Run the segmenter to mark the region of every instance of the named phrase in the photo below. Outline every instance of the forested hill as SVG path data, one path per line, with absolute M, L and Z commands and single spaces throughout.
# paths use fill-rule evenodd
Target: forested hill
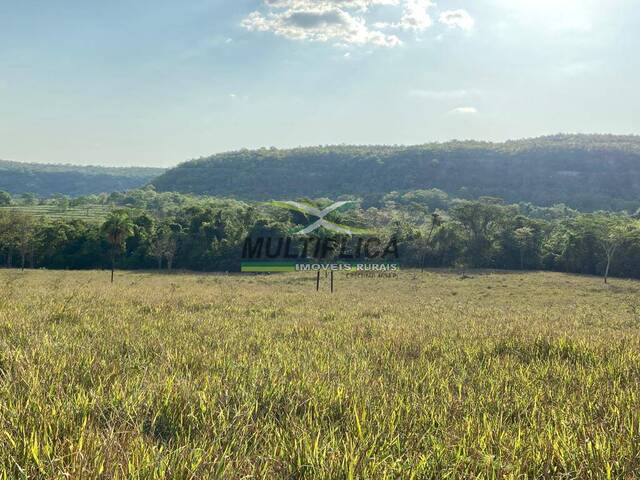
M 585 210 L 608 209 L 636 209 L 640 204 L 640 136 L 588 135 L 558 135 L 500 143 L 458 141 L 411 146 L 336 146 L 301 148 L 285 150 L 274 149 L 246 150 L 220 154 L 187 162 L 167 171 L 152 182 L 158 190 L 234 197 L 253 200 L 281 199 L 300 197 L 332 197 L 353 194 L 364 198 L 377 196 L 392 191 L 438 188 L 457 197 L 499 196 L 511 202 L 525 201 L 540 205 L 550 205 L 563 202 L 573 207 Z
M 86 195 L 106 192 L 123 191 L 139 187 L 147 184 L 154 178 L 162 173 L 165 169 L 157 168 L 127 167 L 104 167 L 24 163 L 0 160 L 0 189 L 13 194 L 34 193 L 40 196 L 47 196 L 55 194 L 62 194 L 72 196 Z

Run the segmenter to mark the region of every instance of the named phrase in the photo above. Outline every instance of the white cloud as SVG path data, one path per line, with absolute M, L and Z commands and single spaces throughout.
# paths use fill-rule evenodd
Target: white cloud
M 450 114 L 459 115 L 474 115 L 478 114 L 478 110 L 474 107 L 459 107 L 453 109 L 449 111 Z
M 440 15 L 439 22 L 451 28 L 459 28 L 463 30 L 468 31 L 472 30 L 475 24 L 475 21 L 467 11 L 462 9 L 457 10 L 453 10 L 443 11 Z
M 374 23 L 374 27 L 381 29 L 397 29 L 412 30 L 417 32 L 425 30 L 433 25 L 433 21 L 427 10 L 436 5 L 430 0 L 404 0 L 403 15 L 399 22 L 378 22 Z
M 386 5 L 398 5 L 399 0 L 265 0 L 266 5 L 275 8 L 292 9 L 297 10 L 320 9 L 329 9 L 336 8 L 362 10 L 367 11 L 371 6 Z
M 363 18 L 354 16 L 344 10 L 337 8 L 330 8 L 326 9 L 300 10 L 285 10 L 281 12 L 270 12 L 265 15 L 257 11 L 250 14 L 241 24 L 250 31 L 270 31 L 277 35 L 291 39 L 324 42 L 332 40 L 348 44 L 372 44 L 380 46 L 393 47 L 402 43 L 398 37 L 368 28 Z
M 269 32 L 288 39 L 321 42 L 331 41 L 334 45 L 345 46 L 366 44 L 387 47 L 394 47 L 404 43 L 395 32 L 384 32 L 390 29 L 421 32 L 432 26 L 434 22 L 429 11 L 435 7 L 433 0 L 262 0 L 265 8 L 250 13 L 240 24 L 249 31 Z M 445 11 L 438 18 L 442 24 L 467 30 L 472 28 L 474 21 L 465 10 Z M 370 25 L 367 21 L 367 16 L 372 8 L 390 5 L 397 8 L 377 10 L 375 15 L 380 20 Z M 397 11 L 396 19 L 386 19 L 379 14 L 392 14 Z
M 404 8 L 404 13 L 402 17 L 400 25 L 402 28 L 422 31 L 431 26 L 433 22 L 428 12 L 429 9 L 435 5 L 430 0 L 406 0 Z

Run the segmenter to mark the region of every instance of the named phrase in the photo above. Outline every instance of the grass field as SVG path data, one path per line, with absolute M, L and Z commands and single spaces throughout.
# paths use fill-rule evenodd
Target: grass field
M 607 288 L 600 279 L 547 273 L 513 274 L 473 273 L 465 280 L 454 274 L 402 272 L 397 280 L 349 279 L 337 274 L 337 293 L 316 292 L 312 274 L 287 274 L 264 276 L 170 275 L 119 273 L 111 287 L 108 272 L 57 272 L 0 270 L 0 478 L 173 478 L 453 479 L 464 478 L 640 478 L 640 282 L 613 280 Z
M 106 205 L 90 205 L 78 207 L 72 207 L 64 208 L 54 205 L 24 205 L 20 206 L 10 206 L 0 207 L 0 211 L 12 211 L 19 212 L 39 217 L 43 217 L 57 219 L 76 219 L 88 221 L 101 222 L 107 217 L 113 207 Z

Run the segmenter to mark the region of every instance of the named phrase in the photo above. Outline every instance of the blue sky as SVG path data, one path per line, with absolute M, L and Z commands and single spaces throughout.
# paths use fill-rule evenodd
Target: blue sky
M 501 140 L 562 132 L 639 133 L 640 13 L 637 0 L 263 0 L 108 1 L 66 0 L 0 0 L 0 158 L 29 162 L 169 166 L 188 159 L 232 149 L 345 143 L 366 144 L 410 144 L 457 139 Z

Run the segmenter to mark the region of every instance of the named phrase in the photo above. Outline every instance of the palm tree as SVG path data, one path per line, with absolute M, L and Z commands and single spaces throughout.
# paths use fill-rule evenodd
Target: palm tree
M 124 249 L 125 241 L 133 234 L 133 225 L 128 215 L 124 212 L 112 212 L 102 226 L 101 231 L 105 237 L 110 246 L 111 260 L 111 284 L 114 280 L 115 262 L 116 254 Z

